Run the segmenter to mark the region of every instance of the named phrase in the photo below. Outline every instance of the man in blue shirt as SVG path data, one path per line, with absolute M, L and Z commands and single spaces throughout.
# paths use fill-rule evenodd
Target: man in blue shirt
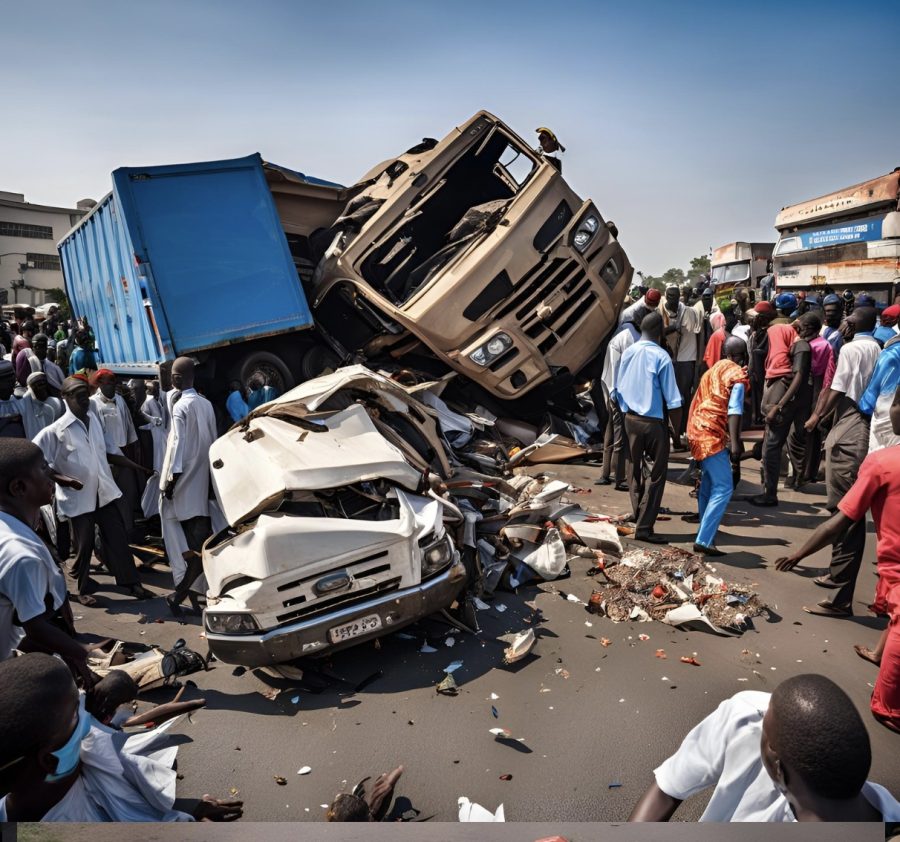
M 668 409 L 671 430 L 679 430 L 682 413 L 682 398 L 677 386 L 673 364 L 667 352 L 662 348 L 663 318 L 655 311 L 647 315 L 641 323 L 641 338 L 622 354 L 613 395 L 625 417 L 627 469 L 630 495 L 635 521 L 635 539 L 659 544 L 666 543 L 665 539 L 654 534 L 653 529 L 659 510 L 665 486 L 670 444 L 663 407 Z M 673 441 L 680 447 L 680 437 L 673 431 Z
M 231 382 L 228 396 L 226 400 L 226 408 L 230 418 L 233 423 L 237 423 L 241 421 L 245 418 L 249 411 L 240 382 L 235 380 Z

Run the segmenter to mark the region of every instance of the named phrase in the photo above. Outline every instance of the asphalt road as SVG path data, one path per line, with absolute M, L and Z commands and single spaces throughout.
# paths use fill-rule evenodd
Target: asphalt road
M 208 706 L 174 728 L 179 740 L 179 796 L 236 795 L 245 801 L 246 821 L 319 821 L 334 794 L 402 763 L 407 769 L 399 785 L 400 812 L 412 807 L 436 821 L 457 821 L 457 800 L 463 795 L 492 811 L 503 803 L 507 822 L 622 822 L 652 779 L 652 769 L 675 749 L 686 732 L 722 700 L 743 689 L 772 690 L 782 679 L 803 672 L 820 672 L 832 678 L 851 695 L 870 731 L 874 757 L 871 778 L 900 794 L 900 738 L 875 723 L 867 709 L 876 669 L 853 654 L 852 643 L 874 644 L 884 623 L 865 614 L 874 590 L 874 535 L 870 535 L 853 619 L 817 618 L 801 611 L 824 594 L 809 581 L 818 571 L 814 566 L 783 575 L 771 563 L 821 519 L 822 485 L 802 495 L 783 491 L 781 508 L 755 510 L 747 503 L 731 502 L 718 543 L 729 555 L 713 564 L 727 580 L 753 584 L 776 615 L 735 639 L 699 632 L 682 632 L 658 623 L 613 623 L 558 595 L 560 591 L 588 600 L 594 581 L 585 575 L 588 561 L 576 561 L 570 578 L 497 596 L 489 610 L 479 612 L 480 635 L 451 632 L 456 643 L 450 648 L 446 627 L 432 621 L 409 630 L 415 639 L 394 635 L 335 655 L 326 668 L 344 680 L 317 694 L 296 689 L 296 684 L 216 662 L 210 672 L 194 675 L 188 697 L 205 696 Z M 182 636 L 190 646 L 206 652 L 199 619 L 182 626 L 170 618 L 162 598 L 146 602 L 102 595 L 99 609 L 75 608 L 81 631 L 167 647 Z M 585 508 L 614 515 L 627 510 L 627 495 L 591 485 L 599 469 L 586 466 L 545 466 L 545 470 L 592 493 L 575 497 Z M 539 641 L 530 659 L 504 668 L 500 635 L 536 627 Z M 678 513 L 694 509 L 688 489 L 669 483 L 663 504 Z M 455 698 L 434 692 L 446 666 L 457 659 L 464 663 L 454 674 L 461 691 Z M 656 526 L 674 541 L 692 540 L 691 527 L 676 516 Z M 676 818 L 696 820 L 706 803 L 701 795 L 683 805 Z M 145 577 L 147 585 L 163 594 L 169 588 L 168 572 L 163 568 Z M 514 740 L 497 741 L 488 731 L 496 726 L 511 730 Z M 351 687 L 376 673 L 378 677 L 353 696 Z M 701 667 L 680 663 L 681 655 L 695 655 Z M 683 470 L 682 458 L 671 465 L 670 480 Z M 753 493 L 758 487 L 745 481 L 737 493 Z M 745 478 L 755 474 L 756 462 L 745 463 Z M 419 652 L 426 637 L 437 653 Z M 263 694 L 273 687 L 282 691 L 274 700 Z M 658 647 L 666 650 L 667 660 L 654 657 Z M 165 701 L 172 691 L 150 694 Z M 303 777 L 296 772 L 306 765 L 313 770 Z M 810 561 L 823 564 L 825 552 Z

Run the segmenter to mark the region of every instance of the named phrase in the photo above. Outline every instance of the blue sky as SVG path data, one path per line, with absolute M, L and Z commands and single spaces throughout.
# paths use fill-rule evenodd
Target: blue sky
M 279 1 L 47 2 L 29 0 L 0 10 L 0 55 L 4 56 L 3 130 L 0 189 L 21 192 L 32 202 L 69 206 L 86 195 L 98 199 L 110 189 L 110 171 L 118 166 L 208 160 L 260 152 L 269 160 L 321 177 L 351 184 L 374 164 L 409 147 L 423 136 L 441 137 L 482 107 L 493 111 L 532 143 L 538 125 L 551 125 L 566 146 L 565 175 L 577 193 L 594 198 L 603 214 L 618 224 L 622 242 L 637 269 L 654 274 L 731 240 L 774 240 L 772 224 L 779 208 L 872 177 L 900 166 L 900 110 L 896 102 L 900 2 L 769 2 L 736 4 L 696 2 L 426 2 L 293 2 Z

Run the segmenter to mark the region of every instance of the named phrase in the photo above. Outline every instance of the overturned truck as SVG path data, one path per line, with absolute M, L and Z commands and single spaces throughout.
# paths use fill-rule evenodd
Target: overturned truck
M 338 365 L 364 361 L 383 367 L 409 365 L 439 374 L 454 370 L 479 388 L 485 400 L 513 400 L 528 395 L 538 404 L 592 368 L 615 321 L 633 272 L 612 224 L 605 221 L 593 201 L 580 199 L 556 170 L 495 116 L 481 111 L 442 140 L 428 139 L 374 168 L 350 188 L 264 162 L 258 154 L 230 161 L 116 169 L 112 191 L 59 244 L 66 286 L 75 314 L 89 318 L 104 366 L 131 376 L 154 376 L 159 364 L 186 354 L 198 357 L 208 393 L 261 372 L 281 392 Z

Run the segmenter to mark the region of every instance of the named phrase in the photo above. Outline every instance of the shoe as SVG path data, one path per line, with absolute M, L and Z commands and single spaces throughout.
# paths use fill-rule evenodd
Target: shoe
M 829 589 L 836 589 L 842 586 L 833 582 L 829 575 L 824 575 L 813 578 L 813 582 L 818 586 Z
M 796 489 L 797 485 L 797 479 L 794 475 L 785 480 L 783 485 L 784 489 L 788 490 L 792 490 Z
M 682 516 L 681 519 L 684 523 L 699 524 L 700 522 L 700 517 L 699 513 L 691 513 Z
M 137 584 L 129 587 L 128 593 L 136 599 L 139 600 L 152 599 L 156 597 L 156 595 L 143 587 L 141 584 Z
M 693 545 L 694 552 L 706 555 L 712 557 L 721 557 L 726 555 L 726 553 L 713 546 L 708 546 L 695 542 Z
M 777 497 L 771 496 L 765 494 L 761 494 L 746 498 L 748 503 L 761 507 L 778 507 L 778 501 Z
M 849 617 L 854 615 L 851 606 L 835 606 L 826 601 L 821 601 L 811 608 L 803 605 L 803 610 L 812 615 L 830 617 Z
M 621 482 L 623 483 L 616 483 L 614 490 L 621 492 L 629 492 L 629 487 L 627 483 Z
M 662 536 L 652 532 L 646 533 L 637 533 L 636 531 L 633 537 L 635 540 L 658 545 L 669 544 L 668 540 Z
M 612 480 L 607 477 L 602 477 L 594 481 L 594 485 L 603 486 L 607 486 L 612 484 Z

